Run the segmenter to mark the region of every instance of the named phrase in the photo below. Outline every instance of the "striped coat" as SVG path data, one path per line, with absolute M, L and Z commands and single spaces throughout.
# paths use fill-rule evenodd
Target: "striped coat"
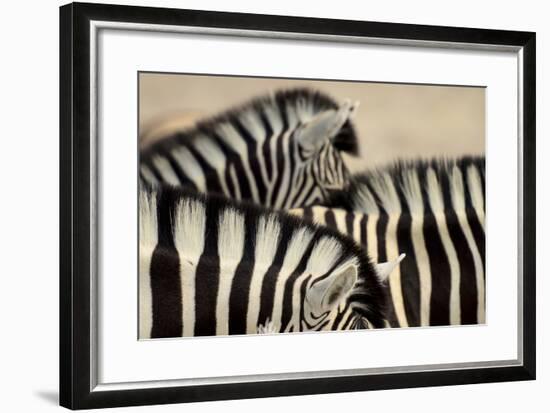
M 394 167 L 355 176 L 351 191 L 340 195 L 338 201 L 348 209 L 313 207 L 293 211 L 309 220 L 326 225 L 349 235 L 363 245 L 371 258 L 380 261 L 390 260 L 402 253 L 407 254 L 400 266 L 389 278 L 390 307 L 388 317 L 392 327 L 439 325 L 476 324 L 485 322 L 485 173 L 484 158 L 465 157 L 457 160 L 400 163 Z
M 306 89 L 294 89 L 259 98 L 207 121 L 200 122 L 196 127 L 167 137 L 142 150 L 140 154 L 140 178 L 142 182 L 154 185 L 161 183 L 189 188 L 199 192 L 220 194 L 235 200 L 249 200 L 257 204 L 280 209 L 287 209 L 317 204 L 324 205 L 334 190 L 341 190 L 347 186 L 349 173 L 342 159 L 341 152 L 357 154 L 357 137 L 350 121 L 355 106 L 346 101 L 341 106 L 324 94 Z
M 169 188 L 140 191 L 140 247 L 139 274 L 140 303 L 139 332 L 140 338 L 217 335 L 352 329 L 385 326 L 385 296 L 383 280 L 386 275 L 371 264 L 365 252 L 353 241 L 336 231 L 308 223 L 289 215 L 223 199 Z

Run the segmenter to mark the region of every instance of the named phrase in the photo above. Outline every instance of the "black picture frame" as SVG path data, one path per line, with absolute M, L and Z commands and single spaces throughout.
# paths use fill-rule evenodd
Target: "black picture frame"
M 535 379 L 536 340 L 535 247 L 536 230 L 535 213 L 536 190 L 535 185 L 535 88 L 536 35 L 531 32 L 508 31 L 295 17 L 95 4 L 74 3 L 60 7 L 60 405 L 75 409 L 217 400 L 420 387 Z M 261 382 L 233 383 L 184 387 L 162 387 L 134 390 L 94 391 L 91 384 L 91 363 L 90 344 L 92 340 L 90 302 L 90 233 L 92 223 L 90 213 L 91 188 L 90 173 L 90 24 L 93 20 L 172 25 L 350 36 L 487 45 L 515 46 L 522 54 L 523 97 L 522 110 L 523 155 L 521 176 L 523 181 L 522 218 L 523 255 L 522 270 L 523 307 L 522 311 L 523 335 L 521 339 L 523 363 L 516 366 L 400 373 L 391 372 L 365 376 L 360 375 Z

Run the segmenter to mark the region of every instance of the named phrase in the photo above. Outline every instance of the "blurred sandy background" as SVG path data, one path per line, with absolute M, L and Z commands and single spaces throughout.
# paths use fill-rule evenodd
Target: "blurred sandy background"
M 468 154 L 483 154 L 485 150 L 485 92 L 484 88 L 394 84 L 334 81 L 317 81 L 167 74 L 141 73 L 139 80 L 139 113 L 141 145 L 146 145 L 168 132 L 190 126 L 201 117 L 213 115 L 233 105 L 243 103 L 248 99 L 276 89 L 306 86 L 324 91 L 339 102 L 348 99 L 361 101 L 354 122 L 360 139 L 361 157 L 355 159 L 347 158 L 347 163 L 351 170 L 360 170 L 402 158 L 442 156 L 456 156 Z

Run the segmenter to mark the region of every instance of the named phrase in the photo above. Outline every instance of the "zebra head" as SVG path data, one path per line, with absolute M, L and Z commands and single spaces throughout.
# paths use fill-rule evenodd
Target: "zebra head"
M 326 109 L 310 115 L 301 121 L 294 133 L 294 141 L 297 165 L 294 183 L 298 189 L 300 182 L 305 187 L 308 180 L 314 183 L 314 196 L 304 200 L 300 205 L 324 204 L 334 191 L 341 191 L 346 189 L 349 183 L 350 174 L 343 160 L 341 152 L 346 152 L 357 155 L 357 141 L 350 120 L 358 106 L 358 102 L 353 103 L 347 99 L 343 104 Z M 298 101 L 297 108 L 305 104 Z M 296 110 L 300 115 L 300 109 Z
M 311 282 L 305 293 L 302 326 L 303 331 L 368 329 L 384 327 L 386 322 L 385 314 L 387 291 L 387 280 L 392 271 L 397 267 L 403 256 L 391 262 L 373 265 L 363 262 L 355 257 L 347 260 L 334 268 L 330 273 Z
M 357 105 L 346 102 L 340 106 L 331 98 L 317 91 L 299 88 L 281 91 L 254 99 L 244 104 L 222 112 L 211 118 L 203 119 L 190 129 L 175 132 L 142 149 L 140 153 L 140 180 L 151 185 L 166 184 L 190 189 L 203 193 L 217 193 L 231 199 L 251 201 L 257 204 L 283 210 L 312 205 L 325 205 L 332 191 L 346 189 L 350 176 L 342 158 L 342 151 L 355 155 L 359 152 L 357 138 L 350 119 Z

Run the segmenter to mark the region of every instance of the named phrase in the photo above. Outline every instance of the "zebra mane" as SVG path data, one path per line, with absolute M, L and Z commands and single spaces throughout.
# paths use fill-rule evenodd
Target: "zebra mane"
M 363 256 L 364 252 L 353 240 L 336 230 L 304 220 L 297 216 L 283 211 L 262 206 L 246 200 L 237 201 L 214 193 L 205 194 L 196 192 L 185 188 L 166 185 L 156 187 L 140 184 L 140 230 L 150 233 L 151 229 L 147 229 L 146 225 L 157 225 L 155 199 L 161 199 L 173 206 L 171 216 L 172 225 L 182 212 L 181 207 L 189 203 L 196 202 L 213 207 L 217 211 L 231 210 L 248 217 L 257 223 L 261 217 L 265 223 L 275 221 L 282 225 L 288 225 L 296 231 L 303 230 L 308 233 L 314 238 L 321 238 L 325 236 L 341 245 L 341 259 L 349 258 L 355 255 Z M 365 273 L 374 272 L 374 268 L 366 256 Z
M 290 118 L 295 118 L 301 121 L 306 121 L 315 115 L 327 110 L 339 108 L 338 103 L 330 96 L 322 92 L 307 88 L 294 88 L 279 91 L 252 99 L 214 116 L 201 120 L 191 127 L 185 130 L 179 131 L 172 135 L 177 137 L 181 142 L 199 138 L 203 135 L 210 135 L 215 134 L 217 126 L 224 123 L 235 124 L 244 120 L 249 114 L 264 116 L 266 111 L 275 111 L 288 123 Z M 360 153 L 357 135 L 353 125 L 348 119 L 333 140 L 333 146 L 338 150 L 356 156 Z M 159 143 L 166 143 L 165 138 L 160 142 L 151 144 L 152 148 Z
M 458 158 L 440 158 L 421 160 L 401 160 L 389 166 L 378 168 L 354 175 L 351 180 L 350 188 L 345 192 L 335 193 L 331 201 L 331 205 L 355 210 L 368 214 L 398 214 L 404 211 L 408 211 L 412 214 L 421 214 L 428 205 L 434 214 L 443 213 L 449 209 L 473 209 L 477 211 L 484 211 L 485 205 L 485 158 L 481 156 L 466 156 Z

